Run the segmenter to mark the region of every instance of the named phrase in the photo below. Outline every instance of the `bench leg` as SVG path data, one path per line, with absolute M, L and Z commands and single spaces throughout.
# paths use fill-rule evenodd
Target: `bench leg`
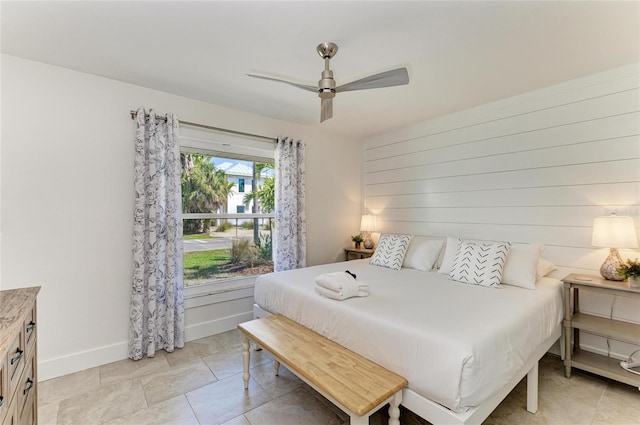
M 274 371 L 275 376 L 279 376 L 279 372 L 280 362 L 274 359 L 273 365 Z
M 401 390 L 395 394 L 390 402 L 390 406 L 388 411 L 389 415 L 389 419 L 388 424 L 391 425 L 401 425 L 399 420 L 400 416 L 400 411 L 399 407 L 401 403 L 402 399 L 402 390 Z
M 351 414 L 353 415 L 350 415 L 350 425 L 369 425 L 369 417 L 367 416 L 356 416 L 355 414 Z
M 244 389 L 248 389 L 250 374 L 249 375 L 250 352 L 250 348 L 249 339 L 243 332 L 242 336 L 242 340 L 243 366 L 243 373 Z

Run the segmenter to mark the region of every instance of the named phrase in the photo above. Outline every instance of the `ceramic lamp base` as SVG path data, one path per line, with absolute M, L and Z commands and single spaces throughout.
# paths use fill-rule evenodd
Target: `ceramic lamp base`
M 610 248 L 609 256 L 607 258 L 600 268 L 600 272 L 603 277 L 608 280 L 619 281 L 624 281 L 625 277 L 618 274 L 618 269 L 623 262 L 616 248 Z
M 369 231 L 364 241 L 364 245 L 365 249 L 371 249 L 374 247 L 374 243 L 371 237 L 371 233 Z

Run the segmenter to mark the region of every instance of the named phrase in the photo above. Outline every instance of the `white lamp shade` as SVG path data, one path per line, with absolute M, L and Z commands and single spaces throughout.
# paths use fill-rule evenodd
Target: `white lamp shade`
M 375 216 L 371 214 L 362 215 L 360 230 L 363 231 L 368 232 L 372 232 L 376 231 L 376 223 Z
M 614 248 L 638 248 L 638 244 L 637 233 L 634 224 L 633 217 L 629 216 L 623 216 L 612 215 L 608 216 L 600 216 L 595 218 L 593 228 L 592 245 L 597 247 Z

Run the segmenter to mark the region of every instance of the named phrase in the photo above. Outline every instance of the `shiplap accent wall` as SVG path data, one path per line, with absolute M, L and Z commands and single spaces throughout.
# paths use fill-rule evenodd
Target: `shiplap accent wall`
M 397 130 L 365 141 L 364 189 L 366 210 L 377 215 L 383 232 L 407 233 L 442 238 L 449 236 L 490 240 L 506 240 L 518 243 L 542 243 L 546 246 L 543 256 L 556 264 L 558 268 L 552 275 L 560 278 L 570 272 L 596 274 L 608 251 L 591 247 L 593 217 L 614 212 L 635 217 L 637 231 L 640 224 L 640 64 L 634 64 L 591 76 L 574 80 Z M 589 294 L 581 299 L 581 307 L 604 316 L 612 315 L 640 323 L 640 305 L 627 299 L 612 299 Z M 583 338 L 582 342 L 597 351 L 610 351 L 605 340 Z M 629 346 L 615 346 L 610 350 L 628 355 Z M 621 251 L 623 257 L 640 257 L 637 251 Z

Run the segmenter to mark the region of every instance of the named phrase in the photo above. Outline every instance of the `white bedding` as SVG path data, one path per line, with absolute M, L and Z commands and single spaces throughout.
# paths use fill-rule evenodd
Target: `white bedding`
M 263 275 L 256 280 L 254 300 L 264 310 L 281 314 L 370 359 L 407 379 L 413 391 L 456 412 L 464 411 L 481 403 L 506 384 L 518 369 L 522 367 L 530 352 L 560 327 L 563 312 L 561 282 L 550 278 L 540 279 L 536 291 L 504 285 L 500 290 L 450 281 L 446 275 L 404 268 L 398 271 L 370 265 L 368 259 L 354 261 L 329 264 Z M 358 280 L 369 284 L 369 296 L 339 301 L 325 298 L 314 292 L 314 278 L 319 274 L 348 270 L 356 274 Z

